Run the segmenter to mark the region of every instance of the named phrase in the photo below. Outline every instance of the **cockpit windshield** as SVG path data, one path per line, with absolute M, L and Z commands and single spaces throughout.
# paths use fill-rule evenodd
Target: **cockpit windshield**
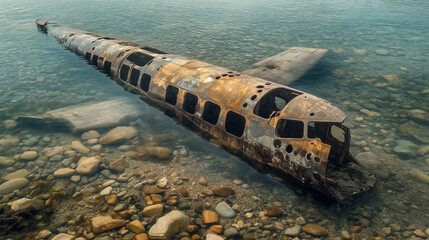
M 284 88 L 278 88 L 269 92 L 262 97 L 256 105 L 254 109 L 254 114 L 264 118 L 268 118 L 273 117 L 273 113 L 281 110 L 294 98 L 302 94 L 302 93 L 288 89 Z

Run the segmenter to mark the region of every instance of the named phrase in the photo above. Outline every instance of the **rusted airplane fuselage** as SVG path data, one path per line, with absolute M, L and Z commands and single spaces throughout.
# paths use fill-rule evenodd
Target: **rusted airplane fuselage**
M 350 196 L 366 190 L 374 185 L 376 179 L 363 169 L 349 152 L 350 136 L 349 129 L 341 125 L 347 116 L 332 104 L 315 96 L 273 82 L 243 74 L 204 62 L 168 53 L 142 45 L 72 29 L 42 20 L 37 20 L 38 27 L 58 39 L 64 47 L 77 54 L 83 56 L 92 64 L 130 91 L 139 94 L 142 99 L 174 115 L 183 124 L 194 128 L 228 150 L 253 162 L 295 179 L 306 186 L 317 190 L 334 199 L 341 201 Z

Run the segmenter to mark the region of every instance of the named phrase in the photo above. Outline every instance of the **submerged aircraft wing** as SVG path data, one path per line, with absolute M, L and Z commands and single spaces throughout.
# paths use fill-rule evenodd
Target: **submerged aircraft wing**
M 272 56 L 254 64 L 248 69 L 242 71 L 243 73 L 285 85 L 290 84 L 302 76 L 310 69 L 327 53 L 328 49 L 313 48 L 293 47 L 276 55 Z

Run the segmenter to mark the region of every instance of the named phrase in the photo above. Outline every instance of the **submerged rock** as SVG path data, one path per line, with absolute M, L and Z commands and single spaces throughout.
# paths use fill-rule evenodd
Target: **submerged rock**
M 320 236 L 326 236 L 328 235 L 328 231 L 326 229 L 319 225 L 313 224 L 307 224 L 302 227 L 302 231 L 303 231 L 313 236 L 319 237 Z
M 106 215 L 107 216 L 97 216 L 92 218 L 91 221 L 92 232 L 96 233 L 96 234 L 108 231 L 125 225 L 125 221 L 122 219 L 114 219 L 110 216 Z
M 417 169 L 414 169 L 410 171 L 410 175 L 414 177 L 418 180 L 424 183 L 425 183 L 429 184 L 429 175 L 428 175 L 421 171 Z
M 218 223 L 218 216 L 216 212 L 209 210 L 204 210 L 202 213 L 202 220 L 204 224 L 209 224 Z
M 212 192 L 216 195 L 223 197 L 227 197 L 231 195 L 234 195 L 235 193 L 235 192 L 232 188 L 226 187 L 219 187 L 212 189 Z
M 90 151 L 90 149 L 89 149 L 83 145 L 80 141 L 72 141 L 71 145 L 71 149 L 72 149 L 80 153 L 84 154 L 88 154 Z
M 20 140 L 19 138 L 8 135 L 5 136 L 0 139 L 0 146 L 8 147 L 17 145 L 18 144 Z
M 224 240 L 224 238 L 215 234 L 208 233 L 206 236 L 206 240 Z
M 221 202 L 216 205 L 215 210 L 218 214 L 220 216 L 224 218 L 231 218 L 235 217 L 236 213 L 226 202 Z
M 140 213 L 142 216 L 149 217 L 157 217 L 162 216 L 163 211 L 164 207 L 162 204 L 156 204 L 154 205 L 148 206 L 143 209 Z
M 429 123 L 429 113 L 425 111 L 418 109 L 408 110 L 408 116 L 413 119 L 419 121 Z
M 20 155 L 20 159 L 23 160 L 33 160 L 37 158 L 38 157 L 38 153 L 35 151 L 26 151 Z
M 105 144 L 114 144 L 122 142 L 133 138 L 138 135 L 138 131 L 133 127 L 125 126 L 121 126 L 115 128 L 110 131 L 104 136 L 99 139 L 100 143 Z
M 13 165 L 14 163 L 15 165 L 15 161 L 12 159 L 6 157 L 0 156 L 0 166 L 5 167 L 9 167 Z
M 9 203 L 9 206 L 10 204 L 12 210 L 16 212 L 21 211 L 27 210 L 31 211 L 35 211 L 40 210 L 44 207 L 44 203 L 43 200 L 39 199 L 34 199 L 22 198 Z
M 412 121 L 399 125 L 398 129 L 401 134 L 408 136 L 417 140 L 420 142 L 429 144 L 429 128 L 425 126 L 423 126 Z
M 301 230 L 301 226 L 300 225 L 296 225 L 294 226 L 289 228 L 285 230 L 284 234 L 288 236 L 298 236 L 300 234 Z
M 75 170 L 70 168 L 62 168 L 57 170 L 53 173 L 54 177 L 58 178 L 69 177 L 73 175 L 74 172 L 75 174 Z
M 61 234 L 58 234 L 51 239 L 52 240 L 71 240 L 75 237 L 72 235 L 67 234 L 63 233 L 59 233 Z
M 416 157 L 417 155 L 417 150 L 418 146 L 410 141 L 406 140 L 399 140 L 398 139 L 397 144 L 393 149 L 394 152 L 398 154 L 410 157 Z
M 81 136 L 82 141 L 83 140 L 92 139 L 99 138 L 100 136 L 100 135 L 97 131 L 93 130 L 89 130 L 91 131 L 84 132 Z
M 149 233 L 149 237 L 150 239 L 154 239 L 165 240 L 170 239 L 180 231 L 185 225 L 189 220 L 189 218 L 186 213 L 177 210 L 173 210 L 173 211 L 158 219 L 156 223 L 150 228 Z
M 7 120 L 3 121 L 3 126 L 7 129 L 13 128 L 17 126 L 17 122 L 14 120 Z
M 109 169 L 113 170 L 117 172 L 122 172 L 129 167 L 129 165 L 126 159 L 122 158 L 121 158 L 114 161 L 109 164 Z
M 389 168 L 382 162 L 378 159 L 377 155 L 371 152 L 363 152 L 356 155 L 356 158 L 361 165 L 369 171 L 373 173 L 382 178 L 387 178 L 390 176 L 391 172 Z
M 29 176 L 29 172 L 25 169 L 22 169 L 18 170 L 5 176 L 4 178 L 3 176 L 3 179 L 8 181 L 9 180 L 10 180 L 18 178 L 27 178 Z
M 139 234 L 137 233 L 141 233 L 145 232 L 145 228 L 142 223 L 138 220 L 135 220 L 131 222 L 126 225 L 129 230 L 134 231 L 132 232 Z
M 92 174 L 98 170 L 99 165 L 102 160 L 99 156 L 95 157 L 83 157 L 78 161 L 76 171 L 77 173 L 87 175 Z
M 28 185 L 29 181 L 25 178 L 17 178 L 5 182 L 0 185 L 0 195 L 10 193 L 14 191 L 15 190 L 20 189 Z
M 173 152 L 171 149 L 164 147 L 147 147 L 149 148 L 141 149 L 137 149 L 137 152 L 135 157 L 140 158 L 156 158 L 162 160 L 167 160 L 171 158 L 173 154 Z

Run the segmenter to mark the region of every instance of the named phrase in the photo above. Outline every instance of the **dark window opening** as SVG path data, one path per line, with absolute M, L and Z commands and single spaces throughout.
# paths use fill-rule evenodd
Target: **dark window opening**
M 124 65 L 121 67 L 120 74 L 120 79 L 124 81 L 127 81 L 128 74 L 130 67 L 128 65 Z
M 104 63 L 103 70 L 105 73 L 110 74 L 111 62 L 106 60 Z
M 127 59 L 128 60 L 139 66 L 144 66 L 148 64 L 154 57 L 151 56 L 140 52 L 135 52 L 128 56 Z
M 173 86 L 169 85 L 166 90 L 165 101 L 170 104 L 172 105 L 176 105 L 178 92 L 179 91 L 178 88 Z
M 254 114 L 264 118 L 268 118 L 272 117 L 273 113 L 274 112 L 282 110 L 292 99 L 302 94 L 298 92 L 291 90 L 283 88 L 279 88 L 271 91 L 267 93 L 259 100 L 254 109 Z
M 140 73 L 140 70 L 136 69 L 133 68 L 131 73 L 130 80 L 130 84 L 134 86 L 137 86 Z
M 89 61 L 91 57 L 91 53 L 87 52 L 86 51 L 85 58 Z
M 279 137 L 284 138 L 302 138 L 303 136 L 304 128 L 304 124 L 302 121 L 292 120 L 280 119 L 277 124 L 276 129 L 276 133 Z
M 186 93 L 184 97 L 183 108 L 183 110 L 191 114 L 194 114 L 196 110 L 196 107 L 198 102 L 198 98 L 197 96 L 190 93 Z
M 217 124 L 220 112 L 220 106 L 216 104 L 209 101 L 207 101 L 204 106 L 203 116 L 203 120 L 213 125 L 215 125 Z
M 328 132 L 329 129 L 332 124 L 333 123 L 319 122 L 310 122 L 308 123 L 307 134 L 308 138 L 319 138 L 322 142 L 326 143 L 327 142 Z
M 225 129 L 227 132 L 232 134 L 238 137 L 241 137 L 243 134 L 245 126 L 246 121 L 245 117 L 237 113 L 230 111 L 227 114 L 225 122 Z
M 91 63 L 94 65 L 96 65 L 98 60 L 98 55 L 93 55 Z
M 151 78 L 151 76 L 145 73 L 143 73 L 140 83 L 140 87 L 143 91 L 148 92 L 150 84 Z

